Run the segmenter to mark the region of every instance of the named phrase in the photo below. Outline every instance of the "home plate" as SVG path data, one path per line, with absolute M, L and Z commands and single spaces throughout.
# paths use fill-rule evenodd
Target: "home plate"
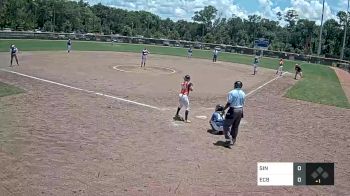
M 246 120 L 242 119 L 240 123 L 240 124 L 244 125 L 248 123 Z
M 183 123 L 180 124 L 179 122 L 172 122 L 172 125 L 176 127 L 181 126 L 183 126 Z
M 207 120 L 207 116 L 196 116 L 196 118 L 205 120 L 206 118 Z

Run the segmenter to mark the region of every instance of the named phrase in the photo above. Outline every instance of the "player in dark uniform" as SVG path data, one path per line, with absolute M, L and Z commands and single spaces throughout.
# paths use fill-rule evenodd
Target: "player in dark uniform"
M 191 58 L 192 57 L 192 53 L 193 53 L 192 47 L 191 46 L 188 50 L 188 58 Z
M 70 53 L 72 45 L 72 41 L 69 39 L 67 42 L 67 49 L 68 53 Z
M 17 65 L 19 65 L 18 60 L 18 56 L 17 58 L 18 49 L 14 46 L 16 45 L 12 45 L 10 48 L 11 57 L 10 64 L 11 68 L 13 63 L 13 58 L 15 58 Z
M 216 62 L 217 60 L 218 55 L 219 51 L 215 48 L 213 51 L 213 62 Z
M 297 79 L 297 75 L 301 76 L 299 77 L 302 78 L 302 70 L 299 64 L 296 64 L 295 67 L 295 71 L 296 71 L 294 80 L 295 79 L 296 80 Z
M 253 64 L 253 75 L 256 75 L 257 71 L 258 68 L 259 58 L 258 56 L 255 56 Z

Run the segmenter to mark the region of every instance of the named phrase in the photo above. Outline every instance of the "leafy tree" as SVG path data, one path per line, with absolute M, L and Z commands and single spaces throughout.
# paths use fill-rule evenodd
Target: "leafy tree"
M 227 44 L 251 47 L 256 38 L 265 38 L 271 41 L 270 49 L 277 50 L 311 54 L 317 49 L 319 30 L 320 27 L 313 22 L 305 19 L 299 19 L 295 10 L 289 10 L 284 13 L 280 12 L 275 14 L 277 21 L 270 20 L 257 15 L 250 15 L 246 20 L 235 15 L 228 18 L 222 18 L 221 15 L 215 7 L 210 5 L 206 6 L 201 10 L 194 13 L 192 17 L 193 21 L 185 21 L 185 20 L 173 21 L 169 18 L 163 19 L 156 15 L 146 11 L 129 11 L 122 9 L 109 7 L 101 4 L 90 5 L 82 0 L 75 1 L 67 0 L 0 0 L 0 28 L 10 28 L 14 30 L 28 30 L 41 29 L 45 31 L 85 33 L 118 34 L 129 36 L 139 36 L 169 39 L 177 39 L 193 41 L 201 41 L 222 44 Z M 341 11 L 337 13 L 338 20 L 332 19 L 325 21 L 322 42 L 322 53 L 329 56 L 335 57 L 339 57 L 344 33 L 344 29 L 346 18 L 346 12 Z M 350 58 L 350 33 L 346 36 L 345 51 L 345 58 Z M 286 26 L 279 25 L 282 20 L 286 24 Z M 348 31 L 350 31 L 350 25 L 348 25 Z
M 288 22 L 289 26 L 289 28 L 293 28 L 295 25 L 298 18 L 298 14 L 296 10 L 290 9 L 292 10 L 289 10 L 285 13 L 284 18 L 285 21 Z
M 198 11 L 197 11 L 193 14 L 196 14 L 191 18 L 196 22 L 200 22 L 202 25 L 202 37 L 204 37 L 205 33 L 205 29 L 211 28 L 212 22 L 215 18 L 217 13 L 217 9 L 214 7 L 210 5 L 205 7 L 203 8 L 205 9 Z

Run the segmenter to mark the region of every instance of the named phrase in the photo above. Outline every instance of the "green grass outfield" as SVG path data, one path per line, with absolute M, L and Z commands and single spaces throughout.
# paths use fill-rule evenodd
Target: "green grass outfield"
M 302 64 L 303 72 L 305 77 L 301 80 L 287 92 L 286 97 L 334 106 L 346 108 L 350 108 L 350 105 L 335 73 L 332 69 L 323 65 L 312 64 L 299 62 L 297 63 Z M 183 48 L 165 47 L 153 45 L 133 44 L 123 44 L 117 43 L 113 45 L 107 42 L 73 41 L 73 50 L 86 51 L 105 51 L 128 52 L 133 52 L 140 53 L 142 49 L 146 46 L 149 51 L 154 54 L 177 56 L 187 56 L 187 49 Z M 66 41 L 34 40 L 0 40 L 0 52 L 8 52 L 10 44 L 15 44 L 20 51 L 47 51 L 66 50 Z M 247 55 L 243 55 L 223 52 L 219 56 L 219 61 L 224 61 L 250 65 L 251 65 L 254 57 Z M 268 58 L 263 58 L 260 63 L 260 66 L 265 68 L 276 69 L 278 65 L 278 59 Z M 211 51 L 205 50 L 194 50 L 193 57 L 196 58 L 210 59 L 212 55 Z M 294 72 L 294 65 L 296 61 L 285 60 L 284 71 Z
M 24 92 L 25 91 L 21 89 L 14 86 L 10 85 L 0 82 L 0 97 L 1 97 L 17 94 Z

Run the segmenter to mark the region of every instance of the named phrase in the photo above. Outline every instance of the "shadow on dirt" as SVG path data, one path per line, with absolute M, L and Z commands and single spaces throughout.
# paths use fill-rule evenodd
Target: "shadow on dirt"
M 231 149 L 231 146 L 227 145 L 225 141 L 217 141 L 216 143 L 212 143 L 214 144 L 212 145 L 219 146 L 226 148 Z

